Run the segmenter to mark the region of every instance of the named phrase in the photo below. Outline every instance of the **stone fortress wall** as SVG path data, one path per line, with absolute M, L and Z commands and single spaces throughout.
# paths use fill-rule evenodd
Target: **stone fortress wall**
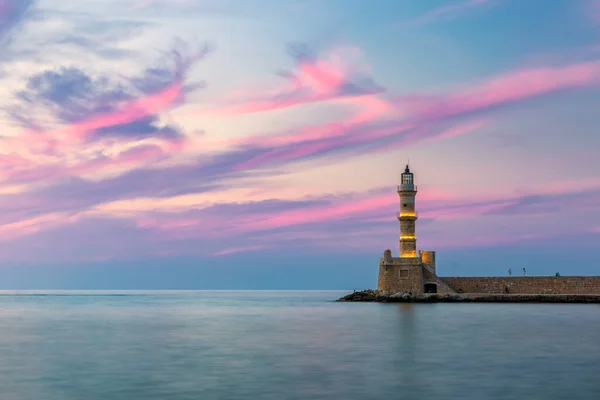
M 559 277 L 551 276 L 518 276 L 516 277 L 437 277 L 438 281 L 443 285 L 438 284 L 438 293 L 461 293 L 484 294 L 600 294 L 600 276 L 563 276 Z
M 392 257 L 389 249 L 380 260 L 379 268 L 378 289 L 390 294 L 406 292 L 410 291 L 415 295 L 425 294 L 425 285 L 435 284 L 437 293 L 442 294 L 462 293 L 469 294 L 579 294 L 600 294 L 600 276 L 524 276 L 502 277 L 441 277 L 436 275 L 435 260 L 435 252 L 425 251 L 420 251 L 419 257 L 411 258 Z

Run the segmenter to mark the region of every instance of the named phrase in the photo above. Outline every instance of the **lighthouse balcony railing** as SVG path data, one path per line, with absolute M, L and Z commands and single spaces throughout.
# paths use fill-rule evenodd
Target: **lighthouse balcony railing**
M 403 185 L 398 185 L 397 187 L 397 191 L 402 191 L 404 190 L 402 186 Z M 417 185 L 414 185 L 414 189 L 411 189 L 416 192 L 417 190 Z
M 416 212 L 397 212 L 397 217 L 413 217 L 418 218 L 418 212 L 414 211 Z

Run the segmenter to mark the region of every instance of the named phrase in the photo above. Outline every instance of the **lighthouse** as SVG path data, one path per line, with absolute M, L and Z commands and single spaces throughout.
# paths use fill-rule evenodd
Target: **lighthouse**
M 400 248 L 400 258 L 413 258 L 417 257 L 416 246 L 416 236 L 415 225 L 418 216 L 415 210 L 415 197 L 417 193 L 417 188 L 414 183 L 414 175 L 410 171 L 409 165 L 406 165 L 404 172 L 401 175 L 401 183 L 397 188 L 397 192 L 399 196 L 400 204 L 400 211 L 397 216 L 400 224 L 400 236 L 399 240 Z
M 432 250 L 416 250 L 416 234 L 415 227 L 418 216 L 415 205 L 417 190 L 410 167 L 406 165 L 397 189 L 401 208 L 397 215 L 400 226 L 399 248 L 401 253 L 395 258 L 390 249 L 383 250 L 383 257 L 379 257 L 379 271 L 377 283 L 378 295 L 383 293 L 385 299 L 401 299 L 398 301 L 413 301 L 410 295 L 417 296 L 424 294 L 457 294 L 461 293 L 480 294 L 489 294 L 500 297 L 503 293 L 532 295 L 537 294 L 547 295 L 551 293 L 558 294 L 581 294 L 600 295 L 600 276 L 562 277 L 528 277 L 527 283 L 520 277 L 439 277 L 437 273 L 436 260 L 436 252 Z M 367 301 L 373 301 L 370 293 Z
M 410 170 L 410 166 L 406 165 L 401 177 L 400 185 L 397 186 L 397 192 L 399 196 L 400 206 L 397 218 L 400 224 L 399 251 L 399 257 L 393 257 L 391 250 L 386 249 L 380 259 L 379 265 L 378 290 L 388 294 L 403 293 L 410 293 L 417 295 L 424 293 L 437 293 L 438 280 L 436 272 L 435 257 L 435 251 L 421 250 L 417 253 L 416 246 L 416 232 L 415 227 L 418 216 L 415 205 L 415 199 L 417 192 L 413 174 Z M 443 290 L 451 290 L 445 286 Z

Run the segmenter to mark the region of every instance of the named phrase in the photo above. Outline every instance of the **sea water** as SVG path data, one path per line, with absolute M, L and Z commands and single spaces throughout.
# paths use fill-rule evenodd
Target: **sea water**
M 600 395 L 600 305 L 577 304 L 411 304 L 335 303 L 344 292 L 255 291 L 61 292 L 0 292 L 0 400 L 84 400 L 189 399 L 416 399 L 598 399 Z

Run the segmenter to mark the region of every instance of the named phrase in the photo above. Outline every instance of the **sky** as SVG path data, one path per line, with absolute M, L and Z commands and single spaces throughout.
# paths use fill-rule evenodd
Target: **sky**
M 360 289 L 376 287 L 379 258 L 388 247 L 398 256 L 397 185 L 407 161 L 416 177 L 417 248 L 436 251 L 440 276 L 501 275 L 526 267 L 529 275 L 576 275 L 600 273 L 600 0 L 370 0 L 0 0 L 0 289 Z

